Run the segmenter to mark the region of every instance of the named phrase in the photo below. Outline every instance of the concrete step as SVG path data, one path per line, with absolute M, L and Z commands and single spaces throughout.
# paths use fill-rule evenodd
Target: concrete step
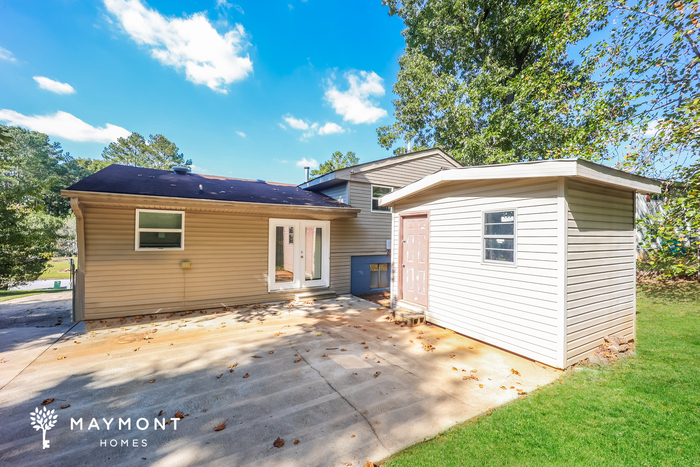
M 322 289 L 324 290 L 308 291 L 302 292 L 295 294 L 295 298 L 297 301 L 312 300 L 317 300 L 334 298 L 337 296 L 336 292 L 328 289 Z
M 426 321 L 424 312 L 422 312 L 401 308 L 395 308 L 392 312 L 392 316 L 395 321 L 399 321 L 405 323 L 411 327 L 420 325 L 425 324 Z

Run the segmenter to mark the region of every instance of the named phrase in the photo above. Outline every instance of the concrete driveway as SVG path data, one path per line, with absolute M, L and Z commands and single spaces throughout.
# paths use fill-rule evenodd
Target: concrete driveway
M 28 361 L 19 373 L 13 361 L 28 343 L 22 339 L 2 347 L 0 374 L 11 372 L 12 379 L 0 392 L 0 465 L 138 465 L 177 466 L 191 465 L 252 466 L 358 466 L 384 457 L 518 397 L 517 389 L 528 392 L 557 378 L 560 372 L 434 326 L 402 327 L 389 320 L 387 310 L 351 296 L 307 304 L 285 304 L 162 316 L 77 324 L 54 344 L 44 342 L 44 352 Z M 56 425 L 45 432 L 50 447 L 42 449 L 42 433 L 30 426 L 30 415 L 45 399 L 55 399 L 45 407 L 56 411 Z M 284 440 L 282 447 L 274 447 L 278 437 Z M 120 419 L 131 424 L 119 426 Z

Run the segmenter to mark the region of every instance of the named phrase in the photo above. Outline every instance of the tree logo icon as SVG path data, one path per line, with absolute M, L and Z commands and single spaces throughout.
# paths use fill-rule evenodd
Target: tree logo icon
M 30 413 L 31 424 L 35 430 L 43 430 L 43 449 L 48 449 L 50 442 L 46 438 L 46 432 L 55 426 L 58 415 L 54 415 L 55 409 L 49 411 L 44 405 L 43 410 L 36 408 L 35 411 Z

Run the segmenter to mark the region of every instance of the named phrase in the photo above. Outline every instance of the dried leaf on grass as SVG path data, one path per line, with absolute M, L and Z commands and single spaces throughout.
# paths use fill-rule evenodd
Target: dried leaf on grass
M 214 431 L 221 431 L 225 429 L 226 427 L 226 422 L 223 422 L 223 423 L 219 425 L 214 428 Z

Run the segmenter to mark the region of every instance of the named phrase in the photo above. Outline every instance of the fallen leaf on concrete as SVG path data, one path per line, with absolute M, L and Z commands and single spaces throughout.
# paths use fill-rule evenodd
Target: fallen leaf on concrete
M 417 333 L 422 334 L 423 334 L 423 331 L 420 331 Z
M 152 383 L 155 383 L 156 381 L 156 379 L 153 379 L 148 382 Z
M 434 351 L 435 349 L 435 347 L 433 345 L 429 344 L 424 344 L 423 346 L 423 350 L 428 351 Z
M 274 336 L 277 336 L 275 337 L 279 336 L 279 333 L 275 333 Z
M 257 355 L 253 355 L 252 358 L 264 358 L 261 356 Z
M 477 370 L 475 369 L 473 369 L 469 372 L 473 373 L 477 373 Z
M 468 346 L 468 349 L 472 349 L 475 347 L 471 346 Z
M 327 354 L 323 354 L 322 357 L 328 357 L 328 355 Z
M 43 401 L 42 401 L 41 405 L 47 405 L 53 402 L 54 402 L 55 399 L 54 398 L 50 398 Z
M 372 376 L 376 378 L 382 373 L 379 371 L 378 371 Z
M 60 407 L 61 409 L 65 409 L 70 407 L 70 404 L 64 404 L 66 405 L 61 405 Z
M 233 370 L 235 369 L 231 368 L 229 369 L 230 373 L 233 373 L 235 371 Z
M 160 412 L 159 410 L 158 417 L 159 417 L 163 415 L 163 410 L 161 410 Z
M 78 341 L 74 341 L 75 344 L 80 344 L 80 342 Z
M 508 389 L 504 386 L 500 386 L 501 389 L 506 390 Z
M 62 360 L 67 357 L 58 357 L 57 360 Z
M 223 375 L 224 374 L 221 374 L 217 376 L 217 379 L 221 378 Z
M 348 350 L 344 348 L 342 349 L 340 350 L 342 351 L 346 351 Z
M 300 439 L 299 441 L 298 439 L 294 441 L 294 443 L 295 445 L 300 443 Z
M 364 341 L 359 344 L 364 345 L 367 343 Z
M 456 359 L 456 354 L 450 354 L 450 357 L 454 359 L 455 357 Z
M 369 461 L 367 461 L 364 467 L 375 467 L 375 464 Z
M 367 349 L 370 347 L 366 346 L 363 348 Z
M 352 434 L 351 437 L 353 438 L 357 435 L 354 434 Z
M 483 388 L 483 384 L 479 384 L 479 387 L 482 388 Z
M 174 418 L 183 419 L 184 419 L 185 415 L 180 411 L 179 411 L 175 413 Z
M 413 343 L 413 340 L 409 340 L 409 343 Z
M 513 369 L 511 369 L 511 373 L 514 374 L 519 375 L 517 376 L 521 376 L 521 375 L 517 370 Z
M 322 333 L 318 333 L 317 336 L 322 336 Z
M 228 367 L 228 368 L 232 368 L 230 369 L 237 367 L 238 363 L 239 362 L 237 362 L 233 364 Z
M 459 371 L 458 370 L 456 367 L 453 367 L 451 368 L 455 371 Z
M 249 376 L 249 374 L 247 373 L 242 377 L 244 378 L 248 378 Z
M 300 358 L 296 359 L 295 358 L 294 363 L 302 362 L 301 361 L 303 360 Z
M 133 350 L 136 351 L 137 351 L 141 348 L 139 347 L 138 347 Z
M 272 350 L 267 353 L 271 354 L 274 354 L 274 350 Z
M 283 445 L 284 447 L 284 439 L 283 439 L 279 437 L 273 442 L 273 446 L 279 448 L 281 448 Z
M 226 422 L 223 422 L 223 423 L 219 425 L 214 428 L 214 431 L 221 431 L 225 429 L 226 427 Z

